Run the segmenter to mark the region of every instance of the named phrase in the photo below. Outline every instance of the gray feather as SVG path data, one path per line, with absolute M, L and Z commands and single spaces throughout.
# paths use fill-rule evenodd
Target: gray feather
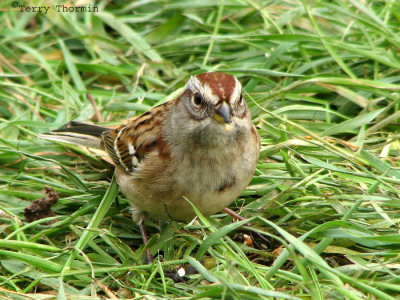
M 84 146 L 92 148 L 102 149 L 102 133 L 111 130 L 108 128 L 85 123 L 75 122 L 70 122 L 63 128 L 52 131 L 53 132 L 39 134 L 38 138 L 46 140 L 62 142 L 71 144 Z

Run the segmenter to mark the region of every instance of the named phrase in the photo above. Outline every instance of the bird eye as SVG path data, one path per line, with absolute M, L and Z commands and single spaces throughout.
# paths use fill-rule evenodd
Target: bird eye
M 240 106 L 243 102 L 243 94 L 242 93 L 240 95 L 239 104 Z
M 201 105 L 203 101 L 202 97 L 199 93 L 195 93 L 193 97 L 193 102 L 196 106 L 200 106 Z

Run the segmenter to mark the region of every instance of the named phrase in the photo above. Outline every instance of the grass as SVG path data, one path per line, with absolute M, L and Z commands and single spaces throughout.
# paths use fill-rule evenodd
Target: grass
M 90 299 L 101 298 L 167 299 L 396 299 L 400 298 L 399 275 L 400 171 L 399 167 L 400 71 L 399 51 L 400 5 L 398 1 L 291 0 L 173 1 L 97 1 L 90 4 L 99 8 L 99 13 L 60 13 L 51 8 L 47 14 L 24 12 L 11 8 L 11 1 L 2 1 L 0 15 L 0 292 L 1 298 L 24 299 Z M 38 140 L 36 135 L 61 126 L 70 120 L 90 121 L 113 125 L 123 118 L 137 115 L 162 102 L 175 98 L 190 75 L 211 70 L 225 71 L 237 76 L 242 84 L 262 141 L 261 157 L 251 184 L 230 207 L 253 222 L 252 229 L 269 236 L 269 246 L 256 238 L 262 249 L 244 243 L 241 229 L 246 222 L 232 223 L 232 218 L 223 213 L 188 224 L 147 222 L 151 236 L 149 247 L 158 256 L 153 265 L 147 265 L 138 227 L 131 220 L 127 200 L 118 192 L 110 166 L 97 154 L 86 149 Z M 30 223 L 25 222 L 24 208 L 41 197 L 44 186 L 55 188 L 60 197 L 53 209 L 55 215 Z M 181 266 L 190 266 L 196 270 L 185 282 L 174 283 L 167 275 Z M 89 100 L 88 93 L 94 98 L 95 105 Z M 40 5 L 27 1 L 26 6 Z

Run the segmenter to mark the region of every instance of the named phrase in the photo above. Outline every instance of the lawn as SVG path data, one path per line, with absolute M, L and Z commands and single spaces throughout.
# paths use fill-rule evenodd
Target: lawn
M 360 0 L 274 0 L 108 1 L 64 1 L 57 4 L 73 9 L 66 11 L 56 5 L 44 10 L 50 1 L 6 1 L 0 5 L 0 299 L 131 299 L 399 299 L 400 295 L 400 168 L 399 158 L 400 108 L 400 2 L 395 0 L 382 1 Z M 224 212 L 207 218 L 200 216 L 188 224 L 147 220 L 146 224 L 151 238 L 148 245 L 155 257 L 153 265 L 146 264 L 146 248 L 142 242 L 138 226 L 131 219 L 128 202 L 118 189 L 113 177 L 112 167 L 100 152 L 81 147 L 39 140 L 37 134 L 61 127 L 71 120 L 113 125 L 178 96 L 189 76 L 208 71 L 223 71 L 234 75 L 240 80 L 256 126 L 261 137 L 261 155 L 251 184 L 229 207 L 247 220 L 236 223 Z M 32 202 L 37 199 L 58 200 L 41 216 L 29 216 Z M 184 277 L 175 276 L 180 268 L 187 269 Z M 58 196 L 44 194 L 54 189 Z

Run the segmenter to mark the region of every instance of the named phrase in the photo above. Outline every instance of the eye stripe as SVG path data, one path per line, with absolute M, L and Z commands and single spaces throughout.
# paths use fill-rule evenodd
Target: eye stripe
M 215 105 L 218 102 L 219 98 L 213 91 L 207 83 L 201 82 L 197 77 L 199 76 L 192 76 L 189 80 L 185 88 L 185 89 L 190 91 L 192 93 L 198 93 L 203 96 L 203 99 L 207 99 L 206 101 L 210 103 Z
M 233 103 L 240 97 L 242 96 L 242 87 L 240 82 L 234 76 L 235 81 L 235 85 L 230 98 L 230 102 Z

